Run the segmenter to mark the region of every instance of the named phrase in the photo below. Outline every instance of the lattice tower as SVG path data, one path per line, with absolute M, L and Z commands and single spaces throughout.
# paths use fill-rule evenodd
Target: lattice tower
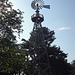
M 34 72 L 31 72 L 33 73 L 29 75 L 53 75 L 51 73 L 51 69 L 50 65 L 49 58 L 45 44 L 43 41 L 44 41 L 44 36 L 42 35 L 44 35 L 42 27 L 42 23 L 44 20 L 44 16 L 41 14 L 39 14 L 39 10 L 37 8 L 36 13 L 37 14 L 33 14 L 31 17 L 32 22 L 34 22 L 33 30 L 31 34 L 32 37 L 30 39 L 31 45 L 32 43 L 32 48 L 30 50 L 30 55 L 32 59 L 33 66 L 36 66 L 34 68 Z M 38 3 L 37 6 L 38 8 Z

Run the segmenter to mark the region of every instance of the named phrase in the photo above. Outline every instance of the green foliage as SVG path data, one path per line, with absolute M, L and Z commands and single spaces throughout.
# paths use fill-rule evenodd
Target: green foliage
M 75 60 L 73 60 L 71 64 L 75 66 Z
M 20 28 L 22 28 L 21 22 L 22 24 L 23 19 L 22 21 L 23 17 L 22 16 L 23 11 L 22 13 L 18 8 L 18 10 L 14 10 L 12 7 L 12 3 L 10 2 L 7 1 L 9 0 L 6 0 L 2 2 L 2 9 L 0 13 L 1 13 L 0 16 L 0 33 L 1 33 L 0 37 L 6 37 L 6 36 L 9 32 L 11 28 L 11 30 L 10 34 L 9 34 L 10 36 L 11 32 L 18 32 L 16 33 L 20 34 L 20 32 L 24 31 Z M 10 28 L 10 29 L 9 30 L 9 28 Z M 19 34 L 19 36 L 20 36 L 20 35 Z
M 71 70 L 72 68 L 71 75 L 75 75 L 75 60 L 73 60 L 71 64 Z
M 57 75 L 67 75 L 71 74 L 71 68 L 69 63 L 67 63 L 67 59 L 65 58 L 67 58 L 67 54 L 64 53 L 60 48 L 61 47 L 52 46 L 54 47 L 49 47 L 47 48 L 49 57 L 50 64 L 51 68 L 52 74 Z
M 33 44 L 35 45 L 36 42 L 39 44 L 40 42 L 42 45 L 44 45 L 44 46 L 50 46 L 51 44 L 55 40 L 54 34 L 55 34 L 54 31 L 50 31 L 48 28 L 45 27 L 39 28 L 38 29 L 32 32 L 31 32 L 31 36 L 29 40 Z M 40 33 L 42 33 L 41 35 Z M 37 41 L 35 42 L 35 41 Z
M 11 75 L 24 71 L 24 69 L 28 68 L 27 67 L 26 63 L 27 64 L 26 60 L 27 62 L 28 58 L 26 58 L 26 52 L 24 50 L 20 49 L 19 48 L 17 44 L 16 43 L 17 39 L 16 41 L 16 36 L 14 34 L 16 31 L 20 37 L 20 33 L 24 30 L 22 30 L 22 25 L 20 24 L 24 21 L 21 19 L 23 19 L 22 15 L 23 11 L 22 13 L 19 9 L 17 10 L 13 9 L 12 7 L 12 3 L 7 0 L 0 0 L 2 3 L 2 9 L 0 13 L 0 72 L 7 73 L 9 73 Z
M 18 73 L 18 72 L 23 70 L 26 65 L 25 59 L 26 60 L 28 59 L 24 57 L 27 55 L 25 55 L 26 53 L 18 48 L 18 46 L 9 40 L 10 39 L 5 38 L 1 40 L 0 43 L 0 72 L 4 72 L 11 73 L 13 72 L 16 73 L 14 72 Z
M 71 64 L 67 63 L 67 59 L 65 58 L 67 58 L 67 54 L 64 53 L 60 48 L 61 47 L 51 46 L 51 43 L 55 40 L 54 33 L 55 35 L 54 31 L 50 31 L 48 28 L 44 27 L 40 28 L 38 28 L 38 29 L 32 32 L 31 31 L 31 36 L 29 40 L 29 45 L 30 43 L 29 50 L 29 54 L 31 58 L 32 58 L 30 62 L 32 66 L 29 67 L 29 72 L 27 73 L 35 73 L 32 75 L 40 75 L 40 69 L 47 69 L 43 66 L 42 68 L 42 65 L 38 66 L 39 64 L 38 60 L 39 62 L 39 57 L 40 57 L 40 62 L 40 63 L 44 62 L 44 64 L 47 60 L 46 61 L 46 56 L 44 53 L 43 58 L 41 57 L 40 56 L 46 51 L 47 50 L 49 62 L 50 63 L 49 67 L 50 65 L 52 75 L 67 75 L 71 74 L 70 70 L 71 71 L 70 65 Z M 51 71 L 47 71 L 47 73 L 49 72 Z M 42 52 L 43 50 L 44 52 Z

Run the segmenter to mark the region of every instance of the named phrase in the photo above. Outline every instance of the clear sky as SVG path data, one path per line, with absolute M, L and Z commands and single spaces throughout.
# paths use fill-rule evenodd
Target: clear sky
M 54 43 L 52 44 L 55 45 L 60 46 L 62 51 L 66 53 L 68 53 L 68 57 L 67 58 L 69 62 L 72 62 L 72 60 L 75 60 L 75 0 L 44 0 L 44 3 L 48 5 L 48 4 L 50 5 L 50 9 L 46 9 L 44 8 L 41 10 L 40 11 L 41 14 L 43 14 L 45 19 L 43 23 L 42 22 L 42 26 L 46 26 L 47 27 L 51 30 L 54 30 L 55 31 L 55 35 L 56 39 Z M 29 39 L 30 35 L 30 31 L 31 32 L 33 28 L 33 24 L 31 20 L 31 15 L 35 13 L 35 12 L 31 7 L 31 2 L 34 0 L 8 0 L 14 5 L 13 8 L 18 9 L 19 9 L 24 12 L 23 17 L 24 17 L 24 21 L 23 26 L 24 31 L 21 35 L 21 38 Z M 20 42 L 20 39 L 17 40 Z

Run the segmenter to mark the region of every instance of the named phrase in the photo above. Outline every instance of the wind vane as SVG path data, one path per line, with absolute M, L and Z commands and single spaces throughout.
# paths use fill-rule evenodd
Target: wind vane
M 39 9 L 45 8 L 50 9 L 50 5 L 44 5 L 44 1 L 42 0 L 35 0 L 31 3 L 31 7 L 35 10 L 41 10 Z

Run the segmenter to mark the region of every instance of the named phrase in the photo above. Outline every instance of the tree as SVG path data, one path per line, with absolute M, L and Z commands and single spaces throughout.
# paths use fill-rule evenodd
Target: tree
M 17 45 L 16 45 L 8 39 L 4 38 L 0 41 L 0 72 L 5 72 L 10 74 L 13 73 L 11 74 L 17 73 L 22 71 L 25 64 L 26 64 L 25 61 L 26 60 L 25 56 L 25 52 L 20 50 Z
M 62 50 L 61 52 L 60 47 L 52 46 L 51 47 L 51 43 L 55 40 L 54 33 L 55 35 L 54 31 L 50 31 L 48 28 L 44 27 L 40 28 L 38 28 L 38 29 L 32 32 L 31 31 L 31 36 L 29 40 L 30 45 L 29 50 L 29 54 L 31 58 L 31 65 L 33 65 L 33 67 L 31 66 L 29 70 L 30 73 L 33 73 L 35 70 L 35 74 L 32 75 L 40 75 L 40 69 L 46 69 L 45 66 L 40 65 L 40 68 L 38 68 L 39 66 L 39 60 L 37 60 L 39 56 L 41 56 L 43 54 L 42 50 L 43 51 L 46 51 L 47 50 L 49 62 L 51 64 L 49 65 L 51 70 L 51 74 L 54 75 L 69 75 L 70 73 L 71 68 L 70 70 L 70 65 L 71 64 L 67 63 L 67 59 L 65 58 L 67 58 L 67 54 L 65 54 Z M 41 57 L 40 62 L 46 62 L 47 61 L 46 56 L 44 53 L 43 57 L 44 58 Z M 47 74 L 49 71 L 48 69 Z M 41 34 L 42 31 L 43 34 Z M 38 54 L 39 52 L 39 55 Z
M 71 64 L 71 70 L 72 68 L 71 75 L 75 75 L 75 60 L 73 60 Z
M 65 58 L 67 58 L 67 54 L 64 53 L 60 48 L 60 47 L 53 46 L 51 47 L 47 47 L 49 58 L 50 63 L 51 67 L 51 70 L 54 75 L 70 75 L 71 73 L 71 67 L 69 63 L 67 63 L 67 59 Z
M 18 10 L 14 10 L 12 7 L 12 3 L 10 2 L 7 1 L 9 0 L 2 0 L 2 2 L 0 1 L 2 5 L 2 9 L 0 13 L 1 13 L 0 16 L 0 37 L 3 38 L 1 37 L 6 37 L 7 35 L 10 36 L 11 32 L 15 32 L 19 33 L 23 31 L 21 28 L 22 28 L 22 25 L 21 24 L 23 20 L 21 19 L 23 18 L 22 15 L 23 11 L 22 13 L 18 8 Z M 9 32 L 9 30 L 10 30 L 10 31 Z M 20 36 L 20 35 L 19 34 L 19 36 Z M 12 36 L 11 35 L 11 37 L 12 37 Z
M 28 60 L 26 57 L 26 55 L 25 50 L 24 52 L 21 48 L 20 50 L 18 46 L 16 43 L 17 39 L 16 41 L 16 36 L 14 34 L 16 31 L 20 37 L 20 33 L 24 30 L 22 30 L 22 25 L 21 24 L 23 20 L 21 19 L 23 18 L 22 15 L 23 11 L 22 13 L 19 9 L 17 10 L 13 9 L 12 7 L 12 3 L 7 0 L 0 0 L 0 2 L 2 6 L 2 8 L 0 12 L 0 72 L 4 73 L 2 74 L 6 73 L 12 75 L 15 73 L 19 73 L 23 71 L 24 71 L 24 70 L 26 67 L 26 62 L 24 61 Z

